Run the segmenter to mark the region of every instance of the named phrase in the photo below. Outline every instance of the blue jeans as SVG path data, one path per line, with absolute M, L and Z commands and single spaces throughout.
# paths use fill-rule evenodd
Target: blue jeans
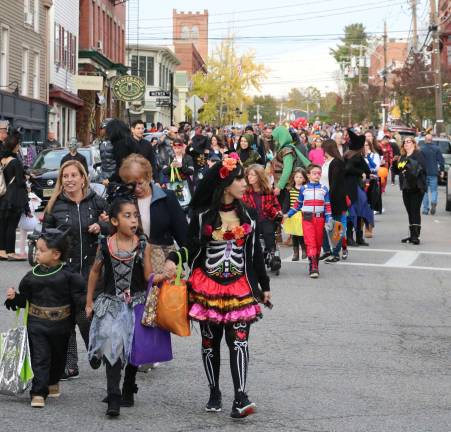
M 332 255 L 333 255 L 338 257 L 341 249 L 342 247 L 342 243 L 343 239 L 346 235 L 347 227 L 347 216 L 345 213 L 344 215 L 338 216 L 334 216 L 333 219 L 342 223 L 343 227 L 343 230 L 341 238 L 334 249 L 333 248 Z M 328 237 L 326 231 L 324 232 L 323 241 L 323 251 L 326 253 L 330 253 L 331 249 Z
M 426 181 L 427 179 L 427 190 L 424 196 L 422 203 L 423 211 L 425 212 L 429 211 L 429 191 L 431 195 L 431 204 L 437 204 L 438 196 L 438 180 L 437 176 L 427 176 Z

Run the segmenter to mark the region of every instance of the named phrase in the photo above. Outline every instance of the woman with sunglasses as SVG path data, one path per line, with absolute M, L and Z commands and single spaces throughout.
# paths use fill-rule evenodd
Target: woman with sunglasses
M 411 243 L 415 245 L 420 244 L 421 221 L 421 206 L 424 194 L 427 188 L 426 183 L 426 161 L 424 155 L 419 149 L 414 138 L 409 136 L 405 138 L 400 150 L 401 156 L 399 160 L 394 163 L 394 170 L 399 176 L 403 200 L 408 216 L 409 224 L 409 236 L 401 240 L 402 243 Z

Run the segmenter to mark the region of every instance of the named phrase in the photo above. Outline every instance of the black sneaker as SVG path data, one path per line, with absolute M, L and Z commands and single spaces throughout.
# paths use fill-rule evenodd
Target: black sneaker
M 342 260 L 346 260 L 348 257 L 348 253 L 349 255 L 348 249 L 342 249 Z
M 232 418 L 238 419 L 246 417 L 256 412 L 256 405 L 250 401 L 247 395 L 244 392 L 238 401 L 236 398 L 233 403 L 231 414 L 230 414 Z
M 77 369 L 72 370 L 66 369 L 65 370 L 61 378 L 60 377 L 60 381 L 66 381 L 76 379 L 80 378 L 79 377 L 79 370 Z
M 324 260 L 332 255 L 331 252 L 324 252 L 319 258 L 319 260 Z
M 210 397 L 205 407 L 205 411 L 208 412 L 221 412 L 222 410 L 222 397 L 221 393 L 219 389 L 210 389 Z
M 328 257 L 325 261 L 325 263 L 335 263 L 340 261 L 340 258 L 337 256 L 332 256 Z

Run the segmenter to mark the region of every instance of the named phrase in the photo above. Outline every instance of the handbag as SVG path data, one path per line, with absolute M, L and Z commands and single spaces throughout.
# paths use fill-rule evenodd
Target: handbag
M 186 207 L 190 204 L 191 198 L 191 194 L 187 180 L 182 180 L 180 176 L 178 168 L 174 167 L 171 167 L 170 180 L 168 184 L 168 189 L 173 190 L 179 202 L 182 207 Z
M 188 289 L 186 280 L 181 280 L 182 269 L 182 261 L 180 252 L 176 252 L 179 258 L 179 262 L 177 268 L 177 273 L 175 281 L 165 281 L 160 288 L 158 299 L 156 323 L 159 327 L 167 330 L 179 336 L 191 336 L 190 325 L 188 315 Z
M 144 304 L 139 304 L 134 307 L 135 321 L 134 331 L 131 349 L 129 359 L 129 363 L 135 366 L 139 366 L 149 363 L 165 362 L 173 359 L 170 333 L 166 330 L 156 327 L 147 327 L 142 325 L 141 320 L 144 310 Z M 153 289 L 153 276 L 151 276 L 148 283 L 147 295 L 149 295 L 149 291 Z
M 0 165 L 0 197 L 2 197 L 6 194 L 8 186 L 12 184 L 14 182 L 15 178 L 15 175 L 7 184 L 5 179 L 4 172 L 5 168 L 9 165 L 9 163 L 5 165 L 1 164 Z
M 28 217 L 26 214 L 22 214 L 19 221 L 18 228 L 23 230 L 26 231 L 34 231 L 39 222 L 36 216 L 34 214 L 32 217 Z
M 20 308 L 16 312 L 16 326 L 6 332 L 0 334 L 0 394 L 9 395 L 18 395 L 25 392 L 30 385 L 34 375 L 32 370 L 27 329 L 28 311 L 29 306 L 27 302 L 23 315 L 23 324 L 19 325 Z

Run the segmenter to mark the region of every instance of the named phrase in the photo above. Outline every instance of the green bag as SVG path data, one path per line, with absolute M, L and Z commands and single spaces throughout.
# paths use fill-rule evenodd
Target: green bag
M 0 334 L 0 394 L 11 395 L 18 395 L 24 392 L 31 384 L 34 375 L 32 371 L 27 329 L 28 313 L 28 301 L 23 313 L 23 324 L 19 326 L 19 320 L 21 309 L 16 310 L 16 326 L 6 332 Z

